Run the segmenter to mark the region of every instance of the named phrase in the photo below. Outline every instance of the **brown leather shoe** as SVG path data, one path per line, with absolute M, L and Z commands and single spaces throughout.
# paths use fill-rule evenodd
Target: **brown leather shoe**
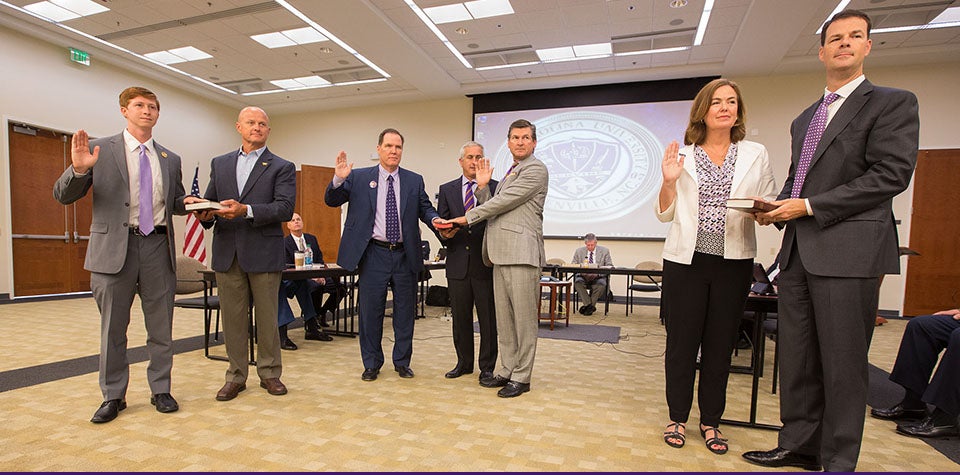
M 283 383 L 281 382 L 279 378 L 269 378 L 261 380 L 260 385 L 261 387 L 266 389 L 269 394 L 278 396 L 287 394 L 287 389 Z
M 228 401 L 233 399 L 242 391 L 246 389 L 245 383 L 241 383 L 227 382 L 218 392 L 216 396 L 216 400 L 221 401 Z

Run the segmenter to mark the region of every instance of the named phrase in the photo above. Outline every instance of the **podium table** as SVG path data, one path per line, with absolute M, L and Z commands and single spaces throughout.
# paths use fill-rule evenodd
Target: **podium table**
M 541 281 L 540 284 L 541 293 L 545 287 L 549 292 L 549 307 L 546 313 L 541 312 L 543 298 L 538 299 L 538 314 L 540 320 L 550 320 L 550 331 L 554 330 L 555 321 L 563 319 L 565 322 L 565 326 L 569 327 L 570 307 L 572 283 L 569 281 Z M 559 310 L 560 299 L 565 299 L 564 310 Z

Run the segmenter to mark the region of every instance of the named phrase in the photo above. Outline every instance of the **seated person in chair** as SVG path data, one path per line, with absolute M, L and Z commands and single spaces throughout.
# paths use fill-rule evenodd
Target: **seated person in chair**
M 890 374 L 889 379 L 905 388 L 906 394 L 901 402 L 890 408 L 875 408 L 870 411 L 874 418 L 898 420 L 896 431 L 901 434 L 916 437 L 944 437 L 960 435 L 958 428 L 958 417 L 960 413 L 960 347 L 960 309 L 953 309 L 913 318 L 908 323 L 904 331 L 894 367 Z M 927 403 L 934 407 L 932 413 L 927 412 Z
M 584 273 L 575 275 L 574 286 L 582 304 L 578 311 L 584 315 L 592 315 L 596 310 L 596 304 L 600 299 L 605 297 L 607 292 L 607 279 L 601 275 Z M 609 249 L 603 246 L 598 246 L 595 234 L 589 232 L 584 238 L 585 245 L 577 249 L 573 256 L 572 265 L 584 264 L 590 267 L 613 266 L 612 260 Z
M 304 319 L 305 340 L 332 341 L 331 337 L 322 330 L 321 326 L 325 326 L 325 312 L 330 309 L 334 310 L 342 297 L 335 278 L 329 283 L 323 278 L 301 280 L 281 280 L 279 292 L 278 327 L 280 335 L 281 348 L 287 350 L 296 350 L 297 346 L 288 338 L 287 327 L 295 318 L 287 299 L 296 297 L 301 309 L 301 313 Z M 323 263 L 322 256 L 316 236 L 303 232 L 303 222 L 300 214 L 294 213 L 287 226 L 291 233 L 283 240 L 287 266 L 291 267 L 295 262 L 295 253 L 304 251 L 308 245 L 312 249 L 315 264 Z M 323 306 L 316 305 L 324 292 L 330 292 L 331 296 Z

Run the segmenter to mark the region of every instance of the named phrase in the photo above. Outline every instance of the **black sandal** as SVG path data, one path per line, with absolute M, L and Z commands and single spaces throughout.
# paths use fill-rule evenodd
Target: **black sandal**
M 672 422 L 666 426 L 666 430 L 663 434 L 665 444 L 666 443 L 670 446 L 676 448 L 682 448 L 685 444 L 685 434 L 679 431 L 682 427 L 685 431 L 685 424 L 683 423 Z M 680 440 L 676 442 L 671 439 Z
M 722 438 L 722 434 L 718 427 L 708 427 L 705 429 L 701 427 L 700 429 L 701 435 L 706 441 L 706 447 L 712 452 L 719 455 L 727 453 L 728 449 L 728 439 Z M 708 439 L 707 439 L 705 434 L 712 431 L 714 436 Z M 718 446 L 720 448 L 715 448 L 714 446 Z

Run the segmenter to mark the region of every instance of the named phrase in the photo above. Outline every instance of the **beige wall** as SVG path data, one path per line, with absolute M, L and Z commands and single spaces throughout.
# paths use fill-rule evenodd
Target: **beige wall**
M 152 88 L 161 97 L 163 113 L 155 134 L 158 140 L 184 156 L 185 187 L 198 161 L 201 168 L 201 186 L 206 184 L 209 158 L 239 145 L 233 127 L 237 108 L 218 105 L 97 62 L 89 69 L 68 63 L 64 49 L 33 40 L 0 28 L 0 52 L 18 73 L 17 79 L 0 90 L 0 112 L 5 120 L 16 120 L 66 131 L 84 127 L 95 136 L 119 132 L 123 122 L 113 105 L 118 92 L 128 84 L 140 83 Z M 272 115 L 271 150 L 294 163 L 331 166 L 338 151 L 343 149 L 357 168 L 376 164 L 376 135 L 385 127 L 396 127 L 406 138 L 403 166 L 423 175 L 431 201 L 441 184 L 460 175 L 456 160 L 461 143 L 471 138 L 471 100 L 467 97 L 307 113 Z M 823 87 L 822 72 L 768 77 L 734 77 L 742 86 L 748 111 L 748 138 L 766 145 L 773 159 L 778 186 L 782 184 L 789 165 L 789 125 L 796 115 L 819 97 Z M 953 119 L 955 81 L 960 75 L 960 62 L 941 65 L 891 69 L 867 69 L 867 77 L 876 84 L 910 89 L 919 96 L 921 117 L 921 148 L 960 148 Z M 642 260 L 659 260 L 662 242 L 603 241 L 611 249 L 616 265 L 631 266 Z M 9 208 L 9 183 L 3 178 L 0 200 L 0 238 L 6 247 L 0 254 L 0 268 L 10 269 Z M 900 311 L 902 303 L 903 278 L 891 275 L 885 279 L 881 294 L 881 309 Z M 759 261 L 769 265 L 779 247 L 779 233 L 772 227 L 759 229 Z M 911 193 L 910 189 L 895 200 L 895 213 L 904 222 L 900 227 L 901 243 L 908 245 Z M 568 260 L 581 242 L 573 240 L 547 240 L 547 256 Z M 12 292 L 10 272 L 0 273 L 0 293 Z M 625 294 L 625 280 L 617 277 L 613 283 L 615 293 Z M 6 170 L 7 139 L 3 135 L 0 165 Z M 422 228 L 434 251 L 440 247 L 435 237 Z M 577 230 L 571 234 L 584 234 L 590 229 Z M 442 284 L 442 272 L 434 274 Z
M 125 121 L 119 112 L 118 95 L 125 87 L 141 84 L 155 92 L 161 101 L 161 117 L 153 133 L 157 141 L 180 154 L 183 160 L 184 187 L 189 187 L 195 166 L 199 163 L 201 170 L 201 186 L 206 184 L 210 158 L 240 144 L 235 129 L 236 109 L 223 106 L 190 94 L 186 94 L 157 81 L 120 69 L 93 58 L 90 68 L 68 62 L 68 50 L 0 27 L 0 55 L 5 61 L 3 87 L 0 87 L 0 171 L 0 289 L 0 293 L 13 295 L 10 203 L 8 122 L 24 123 L 68 133 L 83 128 L 93 136 L 113 135 L 122 131 Z M 183 217 L 177 217 L 178 243 L 183 230 Z

